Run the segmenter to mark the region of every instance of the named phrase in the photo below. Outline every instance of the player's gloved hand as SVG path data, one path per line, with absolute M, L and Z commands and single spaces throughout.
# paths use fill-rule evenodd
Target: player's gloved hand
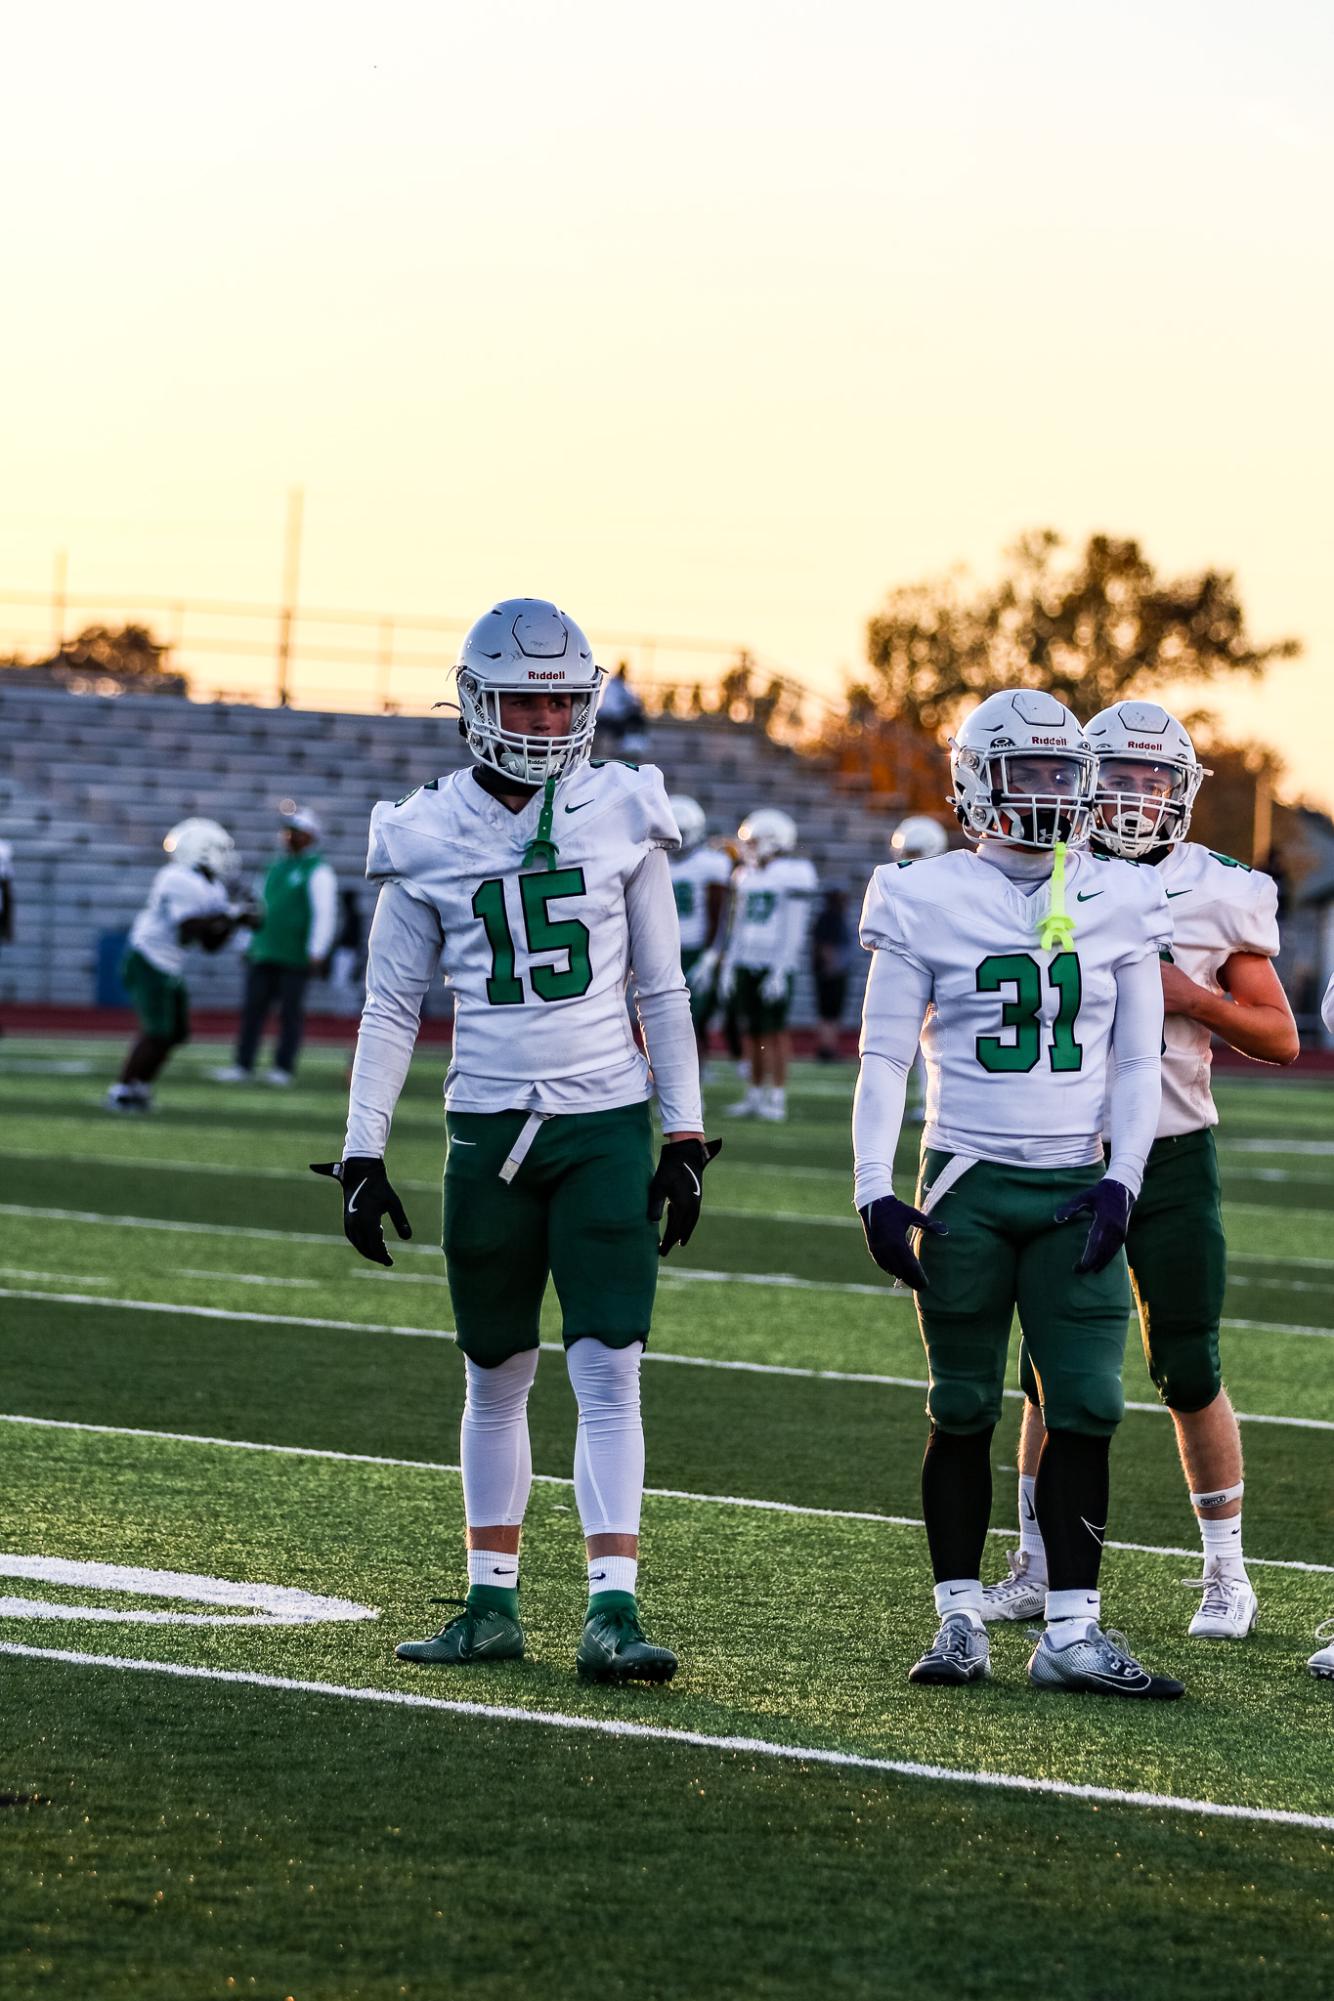
M 947 1227 L 937 1219 L 903 1202 L 892 1194 L 874 1199 L 859 1210 L 869 1252 L 879 1267 L 915 1291 L 927 1288 L 929 1283 L 918 1259 L 908 1242 L 909 1231 L 917 1228 L 942 1237 L 949 1235 Z
M 721 1149 L 723 1141 L 689 1138 L 664 1142 L 658 1164 L 649 1187 L 648 1219 L 656 1224 L 662 1218 L 665 1204 L 667 1212 L 666 1225 L 659 1246 L 659 1255 L 665 1257 L 676 1244 L 687 1244 L 699 1219 L 702 1197 L 702 1181 L 705 1169 Z
M 1126 1187 L 1113 1179 L 1104 1177 L 1055 1211 L 1055 1221 L 1062 1223 L 1086 1214 L 1092 1219 L 1083 1249 L 1074 1269 L 1077 1274 L 1102 1272 L 1124 1244 L 1135 1199 Z
M 346 1238 L 365 1259 L 391 1268 L 394 1262 L 387 1249 L 380 1221 L 387 1213 L 400 1239 L 410 1239 L 413 1233 L 402 1204 L 389 1182 L 382 1159 L 375 1157 L 350 1157 L 340 1162 L 310 1163 L 312 1172 L 333 1178 L 341 1184 L 343 1196 L 343 1225 Z
M 769 967 L 763 976 L 760 987 L 760 998 L 766 1005 L 779 1005 L 788 998 L 788 974 L 780 967 Z

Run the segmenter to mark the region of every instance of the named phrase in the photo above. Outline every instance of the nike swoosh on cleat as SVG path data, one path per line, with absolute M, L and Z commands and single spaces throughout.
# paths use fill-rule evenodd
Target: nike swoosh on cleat
M 465 1146 L 474 1147 L 479 1143 L 472 1142 L 450 1136 L 449 1143 L 451 1147 L 457 1146 L 461 1147 Z

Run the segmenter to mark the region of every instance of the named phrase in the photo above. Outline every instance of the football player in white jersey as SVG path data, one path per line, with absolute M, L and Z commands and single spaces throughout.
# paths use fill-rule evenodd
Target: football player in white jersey
M 1125 701 L 1095 715 L 1085 731 L 1099 761 L 1091 840 L 1094 852 L 1153 867 L 1171 907 L 1174 940 L 1161 968 L 1166 1013 L 1160 1117 L 1126 1244 L 1149 1373 L 1175 1424 L 1180 1459 L 1203 1544 L 1203 1598 L 1188 1627 L 1192 1638 L 1241 1639 L 1254 1627 L 1258 1603 L 1245 1569 L 1242 1541 L 1243 1464 L 1239 1427 L 1220 1373 L 1219 1335 L 1226 1283 L 1226 1252 L 1213 1128 L 1219 1120 L 1210 1089 L 1212 1035 L 1258 1061 L 1286 1065 L 1300 1053 L 1295 1022 L 1272 962 L 1279 949 L 1276 885 L 1271 877 L 1187 840 L 1192 805 L 1206 773 L 1181 722 L 1155 703 Z M 1010 1558 L 1010 1576 L 986 1592 L 987 1619 L 1025 1619 L 1040 1605 L 1046 1582 L 1045 1551 L 1031 1496 L 1043 1428 L 1030 1372 L 1020 1363 L 1028 1397 L 1020 1439 L 1020 1547 Z
M 786 1119 L 786 1085 L 790 1056 L 788 1019 L 797 969 L 801 962 L 818 881 L 812 862 L 796 854 L 797 828 L 790 815 L 778 808 L 762 808 L 749 815 L 737 832 L 742 857 L 733 877 L 729 918 L 719 982 L 720 993 L 736 1007 L 750 1080 L 746 1095 L 727 1109 L 730 1115 L 780 1121 Z
M 368 943 L 367 998 L 359 1029 L 343 1160 L 315 1168 L 342 1182 L 345 1234 L 363 1257 L 389 1265 L 380 1218 L 411 1234 L 384 1160 L 393 1112 L 411 1060 L 423 997 L 439 966 L 455 997 L 454 1049 L 444 1088 L 447 1134 L 443 1250 L 467 1384 L 461 1450 L 469 1587 L 461 1612 L 433 1638 L 400 1644 L 401 1660 L 462 1666 L 522 1656 L 518 1591 L 520 1535 L 532 1479 L 526 1403 L 538 1364 L 540 1306 L 550 1276 L 561 1304 L 568 1368 L 579 1410 L 573 1481 L 588 1554 L 589 1604 L 575 1665 L 590 1681 L 670 1680 L 677 1658 L 644 1638 L 635 1591 L 645 1455 L 638 1386 L 660 1256 L 689 1238 L 699 1213 L 703 1172 L 718 1147 L 703 1138 L 697 1059 L 667 855 L 679 839 L 658 770 L 588 762 L 601 672 L 576 622 L 544 599 L 512 599 L 494 606 L 467 633 L 456 670 L 461 727 L 475 763 L 372 811 L 367 876 L 382 884 Z M 624 997 L 631 972 L 651 1071 L 632 1034 Z M 648 1100 L 656 1091 L 666 1139 L 655 1171 Z
M 133 922 L 120 976 L 139 1017 L 140 1031 L 125 1060 L 117 1083 L 110 1087 L 105 1101 L 110 1110 L 140 1113 L 150 1110 L 153 1084 L 174 1049 L 189 1039 L 188 994 L 184 977 L 187 947 L 195 943 L 208 952 L 220 951 L 240 925 L 257 920 L 235 893 L 239 862 L 231 835 L 216 821 L 192 817 L 171 828 L 162 844 L 171 859 L 156 873 L 146 903 Z
M 703 809 L 693 797 L 680 794 L 669 796 L 668 804 L 681 835 L 681 848 L 671 857 L 670 870 L 680 929 L 681 962 L 690 992 L 691 1013 L 701 1058 L 706 1055 L 709 1022 L 716 1006 L 720 935 L 733 867 L 727 853 L 706 844 L 707 822 Z
M 1025 689 L 994 694 L 962 724 L 950 750 L 956 813 L 976 849 L 877 868 L 867 891 L 860 932 L 873 955 L 864 1008 L 861 1069 L 854 1109 L 855 1200 L 875 1262 L 915 1290 L 930 1379 L 922 1492 L 940 1630 L 909 1676 L 917 1684 L 972 1683 L 990 1674 L 980 1571 L 991 1507 L 990 1439 L 1001 1412 L 1011 1320 L 1017 1307 L 1029 1337 L 1048 1425 L 1035 1496 L 1050 1555 L 1045 1631 L 1027 1666 L 1034 1686 L 1166 1699 L 1183 1694 L 1181 1683 L 1148 1673 L 1099 1623 L 1098 1577 L 1107 1512 L 1109 1443 L 1124 1409 L 1121 1374 L 1131 1297 L 1122 1246 L 1158 1118 L 1163 1004 L 1157 954 L 1170 935 L 1169 909 L 1157 876 L 1084 850 L 1096 763 L 1073 715 L 1050 695 Z M 920 1037 L 927 1057 L 928 1103 L 916 1207 L 893 1193 L 908 1071 Z M 1110 1083 L 1111 1145 L 1104 1165 L 1103 1110 Z
M 929 815 L 915 814 L 907 817 L 896 826 L 890 841 L 891 859 L 897 863 L 932 859 L 946 852 L 949 846 L 948 836 L 941 823 Z M 925 1120 L 926 1085 L 925 1057 L 919 1046 L 911 1075 L 906 1115 L 918 1124 Z

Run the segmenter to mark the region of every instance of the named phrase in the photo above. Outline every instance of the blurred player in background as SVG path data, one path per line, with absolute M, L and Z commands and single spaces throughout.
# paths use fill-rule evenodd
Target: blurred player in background
M 749 815 L 737 832 L 742 857 L 733 879 L 730 911 L 720 979 L 720 994 L 735 1005 L 742 1033 L 750 1084 L 744 1097 L 728 1108 L 730 1115 L 780 1121 L 786 1118 L 786 1084 L 790 1054 L 788 1019 L 797 969 L 803 961 L 805 938 L 819 881 L 811 861 L 796 854 L 797 827 L 782 809 L 762 808 Z
M 839 1059 L 839 1035 L 846 1002 L 854 942 L 846 890 L 835 887 L 825 892 L 811 930 L 811 967 L 817 1007 L 817 1060 L 825 1063 Z
M 1193 803 L 1206 772 L 1183 725 L 1155 703 L 1126 702 L 1100 712 L 1086 728 L 1099 765 L 1091 835 L 1093 852 L 1153 869 L 1169 901 L 1174 937 L 1160 967 L 1165 1006 L 1160 1119 L 1126 1242 L 1148 1371 L 1175 1424 L 1180 1459 L 1203 1544 L 1202 1600 L 1189 1625 L 1190 1637 L 1244 1639 L 1257 1621 L 1256 1595 L 1246 1572 L 1242 1541 L 1243 1462 L 1239 1427 L 1222 1379 L 1218 1338 L 1226 1285 L 1226 1250 L 1213 1128 L 1219 1119 L 1210 1088 L 1212 1035 L 1257 1061 L 1287 1065 L 1300 1053 L 1296 1025 L 1272 963 L 1280 948 L 1273 878 L 1187 840 Z M 1020 1547 L 1010 1560 L 1011 1576 L 985 1593 L 987 1619 L 1029 1619 L 1042 1602 L 1047 1580 L 1046 1553 L 1033 1505 L 1034 1476 L 1044 1432 L 1027 1348 L 1021 1350 L 1021 1379 L 1028 1396 L 1020 1438 Z
M 0 840 L 0 943 L 11 943 L 14 935 L 14 904 L 12 878 L 12 849 L 8 842 Z M 0 1026 L 0 1035 L 4 1032 Z
M 949 842 L 947 831 L 931 815 L 908 815 L 896 828 L 890 840 L 891 861 L 900 864 L 935 858 L 948 850 Z M 926 1075 L 924 1054 L 919 1044 L 909 1082 L 906 1116 L 917 1124 L 925 1120 Z
M 279 1035 L 267 1081 L 277 1087 L 291 1085 L 303 1036 L 307 990 L 310 980 L 324 974 L 339 927 L 338 889 L 334 870 L 318 849 L 322 826 L 316 813 L 288 801 L 281 810 L 285 850 L 267 867 L 261 893 L 263 918 L 249 946 L 244 997 L 233 1064 L 213 1073 L 218 1082 L 237 1083 L 251 1079 L 268 1016 L 276 1003 L 279 1010 Z
M 681 848 L 670 857 L 670 870 L 680 929 L 681 962 L 690 992 L 691 1013 L 701 1060 L 707 1053 L 709 1023 L 716 1007 L 720 933 L 733 866 L 727 854 L 706 844 L 707 822 L 703 810 L 693 797 L 677 794 L 667 800 L 681 834 Z
M 121 1112 L 145 1112 L 150 1109 L 153 1084 L 173 1050 L 189 1039 L 188 995 L 184 975 L 187 948 L 194 944 L 211 953 L 220 950 L 241 926 L 259 921 L 237 896 L 238 857 L 230 834 L 215 821 L 191 817 L 171 829 L 162 843 L 170 859 L 155 875 L 148 899 L 133 923 L 120 976 L 139 1018 L 140 1033 L 127 1056 L 118 1082 L 107 1091 L 107 1108 Z

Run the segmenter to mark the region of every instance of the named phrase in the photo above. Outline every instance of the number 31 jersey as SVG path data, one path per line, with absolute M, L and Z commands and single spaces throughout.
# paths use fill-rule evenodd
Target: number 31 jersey
M 399 887 L 434 914 L 439 929 L 441 968 L 455 999 L 453 1057 L 446 1082 L 446 1105 L 462 1110 L 530 1109 L 567 1114 L 643 1101 L 652 1091 L 648 1065 L 634 1041 L 625 998 L 634 910 L 636 973 L 681 983 L 678 935 L 666 861 L 661 862 L 661 894 L 637 902 L 632 882 L 654 850 L 680 845 L 661 775 L 657 768 L 582 764 L 555 787 L 552 838 L 558 850 L 555 867 L 524 866 L 524 850 L 537 833 L 541 794 L 514 814 L 481 787 L 471 767 L 434 781 L 395 805 L 382 801 L 372 811 L 367 876 Z
M 1050 878 L 1031 889 L 968 849 L 927 860 L 878 867 L 868 887 L 859 930 L 863 947 L 897 953 L 931 977 L 932 995 L 921 1037 L 927 1070 L 926 1145 L 1034 1167 L 1089 1163 L 1102 1158 L 1101 1134 L 1119 971 L 1164 948 L 1170 937 L 1168 906 L 1155 871 L 1071 850 L 1066 865 L 1066 908 L 1074 923 L 1073 949 L 1055 951 L 1038 946 L 1039 926 L 1050 910 Z

